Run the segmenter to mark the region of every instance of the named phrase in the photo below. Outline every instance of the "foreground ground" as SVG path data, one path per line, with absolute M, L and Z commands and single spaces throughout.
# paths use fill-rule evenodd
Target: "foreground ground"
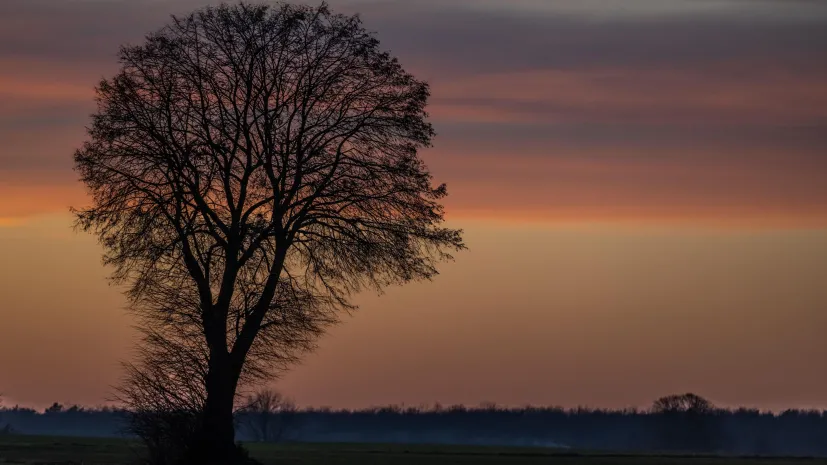
M 661 464 L 734 465 L 827 464 L 827 460 L 805 459 L 782 459 L 648 456 L 587 454 L 541 449 L 454 447 L 432 446 L 374 445 L 289 445 L 279 446 L 248 444 L 248 448 L 253 456 L 266 464 L 281 465 L 404 465 L 423 464 L 446 465 L 463 464 L 506 465 L 515 464 L 604 465 Z M 116 439 L 56 438 L 17 436 L 0 437 L 0 464 L 36 464 L 129 465 L 135 462 L 140 450 L 134 442 Z

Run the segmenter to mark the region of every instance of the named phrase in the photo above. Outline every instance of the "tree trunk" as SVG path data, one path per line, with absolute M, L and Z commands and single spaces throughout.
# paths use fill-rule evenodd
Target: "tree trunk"
M 233 412 L 235 393 L 238 382 L 238 375 L 231 365 L 229 356 L 216 356 L 211 358 L 206 383 L 207 397 L 200 423 L 196 432 L 196 436 L 190 450 L 188 462 L 194 464 L 230 464 L 240 463 L 242 458 L 240 449 L 235 445 L 235 433 Z

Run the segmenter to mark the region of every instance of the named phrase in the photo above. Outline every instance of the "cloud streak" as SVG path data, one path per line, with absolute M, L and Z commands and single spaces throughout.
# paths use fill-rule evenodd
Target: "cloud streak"
M 440 135 L 435 149 L 424 153 L 439 181 L 447 180 L 452 190 L 451 213 L 470 215 L 483 211 L 509 218 L 516 209 L 530 215 L 557 217 L 559 212 L 589 220 L 620 217 L 663 218 L 685 214 L 694 218 L 729 216 L 827 218 L 827 190 L 813 173 L 827 171 L 827 61 L 827 3 L 810 1 L 672 0 L 577 1 L 371 1 L 333 1 L 334 9 L 361 13 L 366 23 L 406 67 L 433 83 L 432 115 Z M 6 0 L 0 4 L 0 133 L 0 192 L 31 199 L 18 205 L 0 205 L 0 217 L 9 218 L 58 208 L 77 189 L 70 155 L 83 139 L 83 129 L 93 108 L 92 89 L 97 80 L 116 71 L 115 54 L 120 44 L 134 42 L 164 23 L 169 13 L 182 13 L 210 2 L 194 0 L 132 1 Z

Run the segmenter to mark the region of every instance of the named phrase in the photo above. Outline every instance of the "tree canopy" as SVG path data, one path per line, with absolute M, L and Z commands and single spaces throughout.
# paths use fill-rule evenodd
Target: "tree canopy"
M 443 226 L 445 186 L 436 184 L 417 152 L 430 145 L 434 132 L 426 114 L 429 86 L 405 71 L 396 59 L 381 49 L 375 35 L 365 30 L 359 17 L 333 14 L 327 6 L 312 7 L 281 4 L 274 6 L 241 3 L 201 9 L 186 17 L 177 17 L 138 45 L 124 46 L 119 53 L 120 72 L 97 85 L 97 107 L 85 144 L 75 153 L 75 167 L 93 198 L 92 206 L 76 210 L 78 227 L 97 235 L 105 251 L 104 262 L 113 267 L 113 281 L 127 285 L 130 304 L 152 335 L 171 334 L 184 344 L 203 341 L 207 417 L 214 417 L 215 409 L 226 412 L 242 375 L 264 374 L 295 359 L 341 311 L 351 309 L 353 293 L 435 276 L 437 263 L 464 247 L 460 231 Z

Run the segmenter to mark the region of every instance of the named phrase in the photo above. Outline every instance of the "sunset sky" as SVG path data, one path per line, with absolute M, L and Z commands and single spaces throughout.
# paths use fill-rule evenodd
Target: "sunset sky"
M 432 84 L 430 113 L 438 134 L 434 147 L 422 153 L 437 181 L 448 183 L 448 225 L 465 229 L 468 248 L 434 281 L 357 297 L 362 308 L 320 341 L 319 349 L 274 385 L 302 405 L 352 407 L 390 404 L 481 403 L 611 407 L 645 406 L 662 394 L 693 391 L 723 405 L 827 408 L 827 83 L 827 1 L 812 0 L 332 0 L 337 12 L 357 12 L 409 71 Z M 129 358 L 134 335 L 119 289 L 108 286 L 95 238 L 73 231 L 68 207 L 87 205 L 85 192 L 72 169 L 72 153 L 84 139 L 98 79 L 115 73 L 118 47 L 162 26 L 170 15 L 215 2 L 193 0 L 0 0 L 0 390 L 6 403 L 40 406 L 54 402 L 104 404 L 120 376 L 119 361 Z

